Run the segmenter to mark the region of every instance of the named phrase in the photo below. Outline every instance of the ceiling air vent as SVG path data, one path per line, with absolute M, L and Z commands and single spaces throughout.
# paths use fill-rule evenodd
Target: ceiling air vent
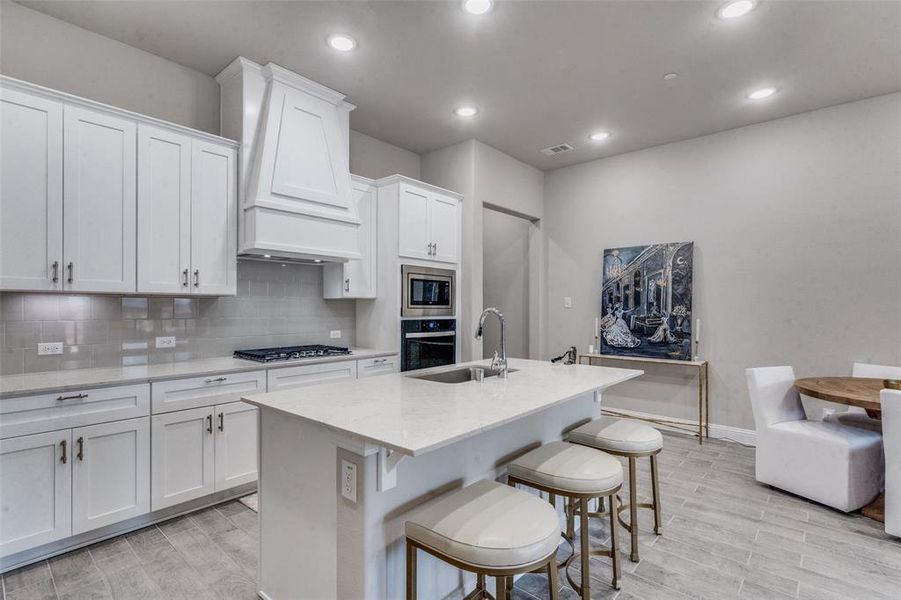
M 541 151 L 544 155 L 551 156 L 567 152 L 574 150 L 573 146 L 567 143 L 556 145 L 542 149 Z

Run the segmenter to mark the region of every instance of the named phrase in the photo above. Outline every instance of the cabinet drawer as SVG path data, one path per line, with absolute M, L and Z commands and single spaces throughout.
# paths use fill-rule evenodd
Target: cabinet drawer
M 346 379 L 355 379 L 357 375 L 357 361 L 350 360 L 340 362 L 271 369 L 267 371 L 268 392 L 272 392 L 290 388 L 299 387 L 330 381 Z
M 88 389 L 74 389 L 66 392 L 0 399 L 0 438 L 11 437 L 146 416 L 150 415 L 150 384 Z
M 152 412 L 156 414 L 237 401 L 243 396 L 266 392 L 266 371 L 261 370 L 248 372 L 213 375 L 158 382 L 152 383 Z
M 361 378 L 389 373 L 393 373 L 398 371 L 398 358 L 396 354 L 393 356 L 357 360 L 357 376 Z

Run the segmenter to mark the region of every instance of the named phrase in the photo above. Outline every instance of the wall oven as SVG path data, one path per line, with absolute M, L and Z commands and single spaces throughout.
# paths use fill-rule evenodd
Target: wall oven
M 455 316 L 455 271 L 410 265 L 402 265 L 402 290 L 401 317 L 426 317 Z
M 401 321 L 401 370 L 406 371 L 455 364 L 456 359 L 456 321 L 452 319 L 435 319 L 425 320 L 414 319 Z

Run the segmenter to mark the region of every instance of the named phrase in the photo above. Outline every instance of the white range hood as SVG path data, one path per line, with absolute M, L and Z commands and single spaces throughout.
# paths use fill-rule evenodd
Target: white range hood
M 339 262 L 361 258 L 357 232 L 360 222 L 352 197 L 349 164 L 349 113 L 355 107 L 344 101 L 344 95 L 271 63 L 262 66 L 239 56 L 216 77 L 221 89 L 221 135 L 241 141 L 239 180 L 239 219 L 238 254 L 250 257 Z

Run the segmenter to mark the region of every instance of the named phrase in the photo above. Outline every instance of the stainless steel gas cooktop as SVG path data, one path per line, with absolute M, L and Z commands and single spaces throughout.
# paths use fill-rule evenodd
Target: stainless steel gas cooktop
M 299 359 L 346 355 L 352 354 L 348 347 L 342 347 L 323 345 L 303 345 L 301 346 L 293 346 L 240 350 L 234 351 L 234 357 L 264 363 Z

